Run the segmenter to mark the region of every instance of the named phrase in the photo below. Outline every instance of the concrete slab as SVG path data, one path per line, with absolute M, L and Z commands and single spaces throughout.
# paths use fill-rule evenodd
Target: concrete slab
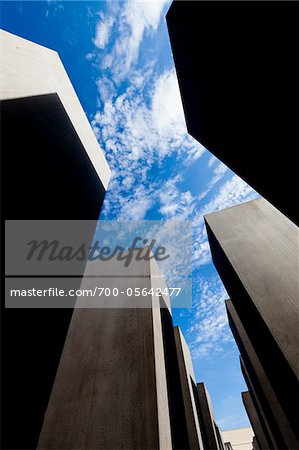
M 299 308 L 298 301 L 298 269 L 298 227 L 264 199 L 259 199 L 204 216 L 206 224 L 213 260 L 243 326 L 291 426 L 294 433 L 298 433 L 297 422 L 297 400 L 293 393 L 298 391 L 299 336 L 298 331 Z

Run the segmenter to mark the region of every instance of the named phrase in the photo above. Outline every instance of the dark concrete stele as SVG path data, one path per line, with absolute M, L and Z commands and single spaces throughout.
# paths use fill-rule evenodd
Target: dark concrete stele
M 203 441 L 205 450 L 223 450 L 223 445 L 219 431 L 215 422 L 213 412 L 211 400 L 208 392 L 203 382 L 197 384 L 197 389 L 199 404 L 200 418 L 202 433 Z
M 255 437 L 258 443 L 259 447 L 259 448 L 264 449 L 273 448 L 271 447 L 270 447 L 266 437 L 258 415 L 255 408 L 253 401 L 249 392 L 247 390 L 246 392 L 242 392 L 242 399 L 248 416 L 253 429 L 255 434 Z
M 272 387 L 268 377 L 260 361 L 240 320 L 231 300 L 226 300 L 226 306 L 229 323 L 239 349 L 242 356 L 240 357 L 241 367 L 242 371 L 253 401 L 267 440 L 269 448 L 280 450 L 282 448 L 296 448 L 298 443 L 275 392 Z
M 298 223 L 298 165 L 296 137 L 298 133 L 297 113 L 298 109 L 298 2 L 287 1 L 174 1 L 167 14 L 167 23 L 188 131 L 196 139 L 257 191 L 293 221 Z

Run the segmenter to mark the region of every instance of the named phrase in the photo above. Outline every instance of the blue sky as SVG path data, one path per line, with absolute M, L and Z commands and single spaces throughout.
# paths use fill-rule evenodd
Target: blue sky
M 191 220 L 193 225 L 193 309 L 177 309 L 173 311 L 174 323 L 180 326 L 190 347 L 197 381 L 205 381 L 212 398 L 215 416 L 222 429 L 238 428 L 249 425 L 239 392 L 246 389 L 239 367 L 238 352 L 227 323 L 224 301 L 227 295 L 212 264 L 202 215 L 258 197 L 255 192 L 202 146 L 187 134 L 166 26 L 165 17 L 170 2 L 160 1 L 149 2 L 124 0 L 104 2 L 75 1 L 25 2 L 10 1 L 1 3 L 1 28 L 58 51 L 79 98 L 112 170 L 112 177 L 101 217 L 109 220 L 174 219 Z

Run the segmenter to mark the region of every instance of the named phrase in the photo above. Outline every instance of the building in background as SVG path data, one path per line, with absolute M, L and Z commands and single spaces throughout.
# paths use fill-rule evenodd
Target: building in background
M 298 449 L 298 343 L 298 227 L 264 199 L 259 199 L 206 215 L 205 220 L 213 261 L 230 298 L 226 303 L 230 326 L 241 354 L 241 368 L 248 386 L 249 394 L 245 394 L 245 405 L 256 433 L 256 439 L 261 448 L 282 449 Z M 254 424 L 255 413 L 259 420 L 268 446 L 264 447 L 262 435 Z
M 230 1 L 176 1 L 172 3 L 166 17 L 188 131 L 196 139 L 277 208 L 293 221 L 298 223 L 298 173 L 296 137 L 298 133 L 296 114 L 298 106 L 298 53 L 296 49 L 298 44 L 298 3 L 290 1 L 260 1 L 256 2 Z
M 81 241 L 91 242 L 110 177 L 110 170 L 61 61 L 56 52 L 1 30 L 1 69 L 0 73 L 1 125 L 1 150 L 5 167 L 3 175 L 3 209 L 2 220 L 90 220 L 90 228 Z M 8 449 L 30 449 L 35 448 L 72 313 L 72 309 L 4 309 L 3 301 L 2 322 L 2 360 L 4 389 L 2 393 L 3 404 L 2 417 L 2 447 Z M 82 263 L 81 276 L 86 264 Z M 80 275 L 76 282 L 80 287 Z M 4 236 L 2 243 L 4 249 Z
M 224 444 L 224 450 L 259 450 L 254 447 L 254 437 L 253 433 L 252 428 L 248 427 L 249 428 L 242 428 L 225 431 L 221 433 Z

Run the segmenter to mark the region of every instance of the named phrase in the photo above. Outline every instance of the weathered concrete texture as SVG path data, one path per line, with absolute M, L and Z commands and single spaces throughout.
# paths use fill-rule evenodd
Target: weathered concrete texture
M 298 443 L 286 416 L 258 357 L 239 318 L 235 309 L 231 301 L 227 299 L 226 306 L 230 326 L 241 354 L 241 363 L 242 371 L 249 389 L 256 404 L 256 409 L 263 424 L 267 438 L 269 448 L 275 449 L 288 448 L 292 449 L 298 447 Z
M 210 396 L 204 384 L 205 383 L 197 383 L 197 389 L 199 402 L 200 418 L 201 429 L 203 442 L 205 450 L 222 450 L 221 442 L 218 442 L 219 436 L 217 436 L 217 432 Z
M 163 342 L 159 296 L 149 294 L 144 299 L 143 307 L 132 307 L 131 298 L 123 296 L 123 308 L 109 308 L 109 298 L 98 308 L 83 308 L 82 299 L 78 300 L 78 308 L 74 311 L 46 414 L 37 449 L 163 449 L 168 450 L 172 448 Z M 149 291 L 151 287 L 164 286 L 163 280 L 157 278 L 157 272 L 153 274 L 151 261 L 134 261 L 126 268 L 115 263 L 115 277 L 105 278 L 106 287 L 118 287 L 121 291 L 129 285 L 132 289 L 136 287 L 145 288 Z M 96 286 L 100 283 L 99 278 L 92 278 L 89 283 Z M 113 260 L 106 272 L 113 273 Z
M 200 428 L 199 419 L 197 408 L 197 394 L 196 383 L 189 349 L 183 335 L 178 327 L 175 327 L 174 329 L 177 354 L 178 358 L 180 378 L 183 396 L 184 408 L 185 412 L 190 449 L 197 449 L 204 450 Z
M 298 2 L 277 1 L 273 2 L 265 1 L 246 2 L 238 1 L 173 1 L 166 17 L 188 131 L 210 151 L 285 214 L 294 221 L 298 221 L 298 197 L 297 130 L 296 113 L 298 102 L 298 54 L 297 50 Z M 284 148 L 285 153 L 283 158 L 276 157 Z
M 299 316 L 298 305 L 298 228 L 289 220 L 264 199 L 259 199 L 207 215 L 205 219 L 213 260 L 242 324 L 266 374 L 294 434 L 298 433 L 297 400 L 294 393 L 298 392 L 299 357 L 298 320 Z
M 250 394 L 247 390 L 246 392 L 242 392 L 242 399 L 248 416 L 255 435 L 257 441 L 260 448 L 264 450 L 268 450 L 273 448 L 269 443 L 265 434 L 263 426 L 262 426 L 254 404 Z

